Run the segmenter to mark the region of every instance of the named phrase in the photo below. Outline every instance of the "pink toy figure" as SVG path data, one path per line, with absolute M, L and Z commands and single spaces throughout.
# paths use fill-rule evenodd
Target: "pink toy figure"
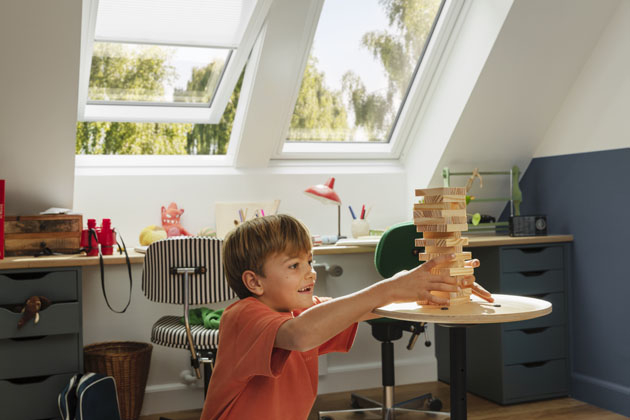
M 167 233 L 167 237 L 180 236 L 194 236 L 181 226 L 180 221 L 181 216 L 185 209 L 178 209 L 177 204 L 173 202 L 166 209 L 163 205 L 161 208 L 161 213 L 162 225 L 164 229 Z

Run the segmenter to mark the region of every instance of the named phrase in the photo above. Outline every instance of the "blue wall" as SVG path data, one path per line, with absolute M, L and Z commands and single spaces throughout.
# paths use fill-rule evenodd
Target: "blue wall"
M 574 235 L 569 282 L 572 397 L 630 417 L 630 148 L 607 151 L 557 156 L 533 159 L 520 182 L 523 195 L 521 214 L 547 214 L 550 233 L 569 233 Z

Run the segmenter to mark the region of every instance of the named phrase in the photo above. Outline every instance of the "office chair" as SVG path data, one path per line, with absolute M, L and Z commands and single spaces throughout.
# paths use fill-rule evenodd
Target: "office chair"
M 424 418 L 449 417 L 448 413 L 439 412 L 442 407 L 442 402 L 428 393 L 398 403 L 394 403 L 394 390 L 395 384 L 394 371 L 394 348 L 393 341 L 401 338 L 404 330 L 412 333 L 407 347 L 408 351 L 413 348 L 420 334 L 425 333 L 425 345 L 430 346 L 430 341 L 426 337 L 426 323 L 398 320 L 387 318 L 380 318 L 367 321 L 371 326 L 372 336 L 381 342 L 383 397 L 381 402 L 353 393 L 351 395 L 351 405 L 354 409 L 346 410 L 323 411 L 318 414 L 321 420 L 334 419 L 336 413 L 345 413 L 344 418 L 353 413 L 372 414 L 377 415 L 384 420 L 394 420 L 397 414 L 402 418 L 408 419 Z M 421 237 L 421 233 L 417 233 L 415 225 L 411 222 L 404 222 L 391 227 L 383 234 L 375 250 L 375 265 L 377 270 L 385 279 L 402 270 L 409 270 L 419 265 L 418 255 L 419 251 L 415 246 L 415 239 Z M 427 404 L 429 410 L 424 410 L 409 408 L 412 404 L 416 406 L 420 404 Z
M 204 237 L 173 237 L 152 243 L 147 249 L 142 274 L 142 290 L 148 299 L 155 302 L 183 305 L 183 314 L 163 316 L 152 326 L 151 342 L 158 345 L 189 350 L 191 354 L 191 364 L 195 371 L 197 378 L 201 379 L 200 362 L 204 365 L 204 399 L 206 394 L 218 346 L 219 329 L 207 329 L 201 325 L 189 325 L 189 305 L 202 305 L 225 301 L 237 297 L 225 279 L 222 261 L 222 240 Z

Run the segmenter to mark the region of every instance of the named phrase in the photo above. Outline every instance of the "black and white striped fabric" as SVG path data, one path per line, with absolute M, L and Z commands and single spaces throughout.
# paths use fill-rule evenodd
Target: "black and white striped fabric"
M 189 348 L 184 325 L 181 322 L 181 317 L 173 316 L 164 316 L 153 325 L 151 337 L 151 342 L 155 344 L 170 347 L 185 349 Z M 219 329 L 207 329 L 200 325 L 191 325 L 191 330 L 194 344 L 197 350 L 203 350 L 216 349 L 218 345 L 218 339 Z
M 202 266 L 206 268 L 206 274 L 190 274 L 189 305 L 207 304 L 229 300 L 237 297 L 230 287 L 225 279 L 221 255 L 222 240 L 214 238 L 202 237 L 173 237 L 152 243 L 148 248 L 145 257 L 142 278 L 142 290 L 148 299 L 156 302 L 176 304 L 183 304 L 183 282 L 184 276 L 180 274 L 171 274 L 170 268 L 189 268 Z

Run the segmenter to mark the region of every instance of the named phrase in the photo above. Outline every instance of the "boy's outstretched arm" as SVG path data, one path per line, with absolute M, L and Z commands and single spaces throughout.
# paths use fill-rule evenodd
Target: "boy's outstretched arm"
M 451 276 L 431 274 L 432 269 L 453 259 L 455 255 L 447 255 L 436 258 L 408 271 L 403 271 L 389 278 L 354 293 L 327 301 L 309 308 L 298 316 L 283 323 L 277 333 L 274 346 L 288 350 L 307 351 L 320 345 L 344 330 L 353 323 L 363 319 L 369 319 L 372 310 L 390 303 L 416 301 L 425 301 L 440 305 L 449 304 L 448 300 L 431 294 L 433 290 L 439 291 L 454 292 L 458 291 L 456 279 Z

